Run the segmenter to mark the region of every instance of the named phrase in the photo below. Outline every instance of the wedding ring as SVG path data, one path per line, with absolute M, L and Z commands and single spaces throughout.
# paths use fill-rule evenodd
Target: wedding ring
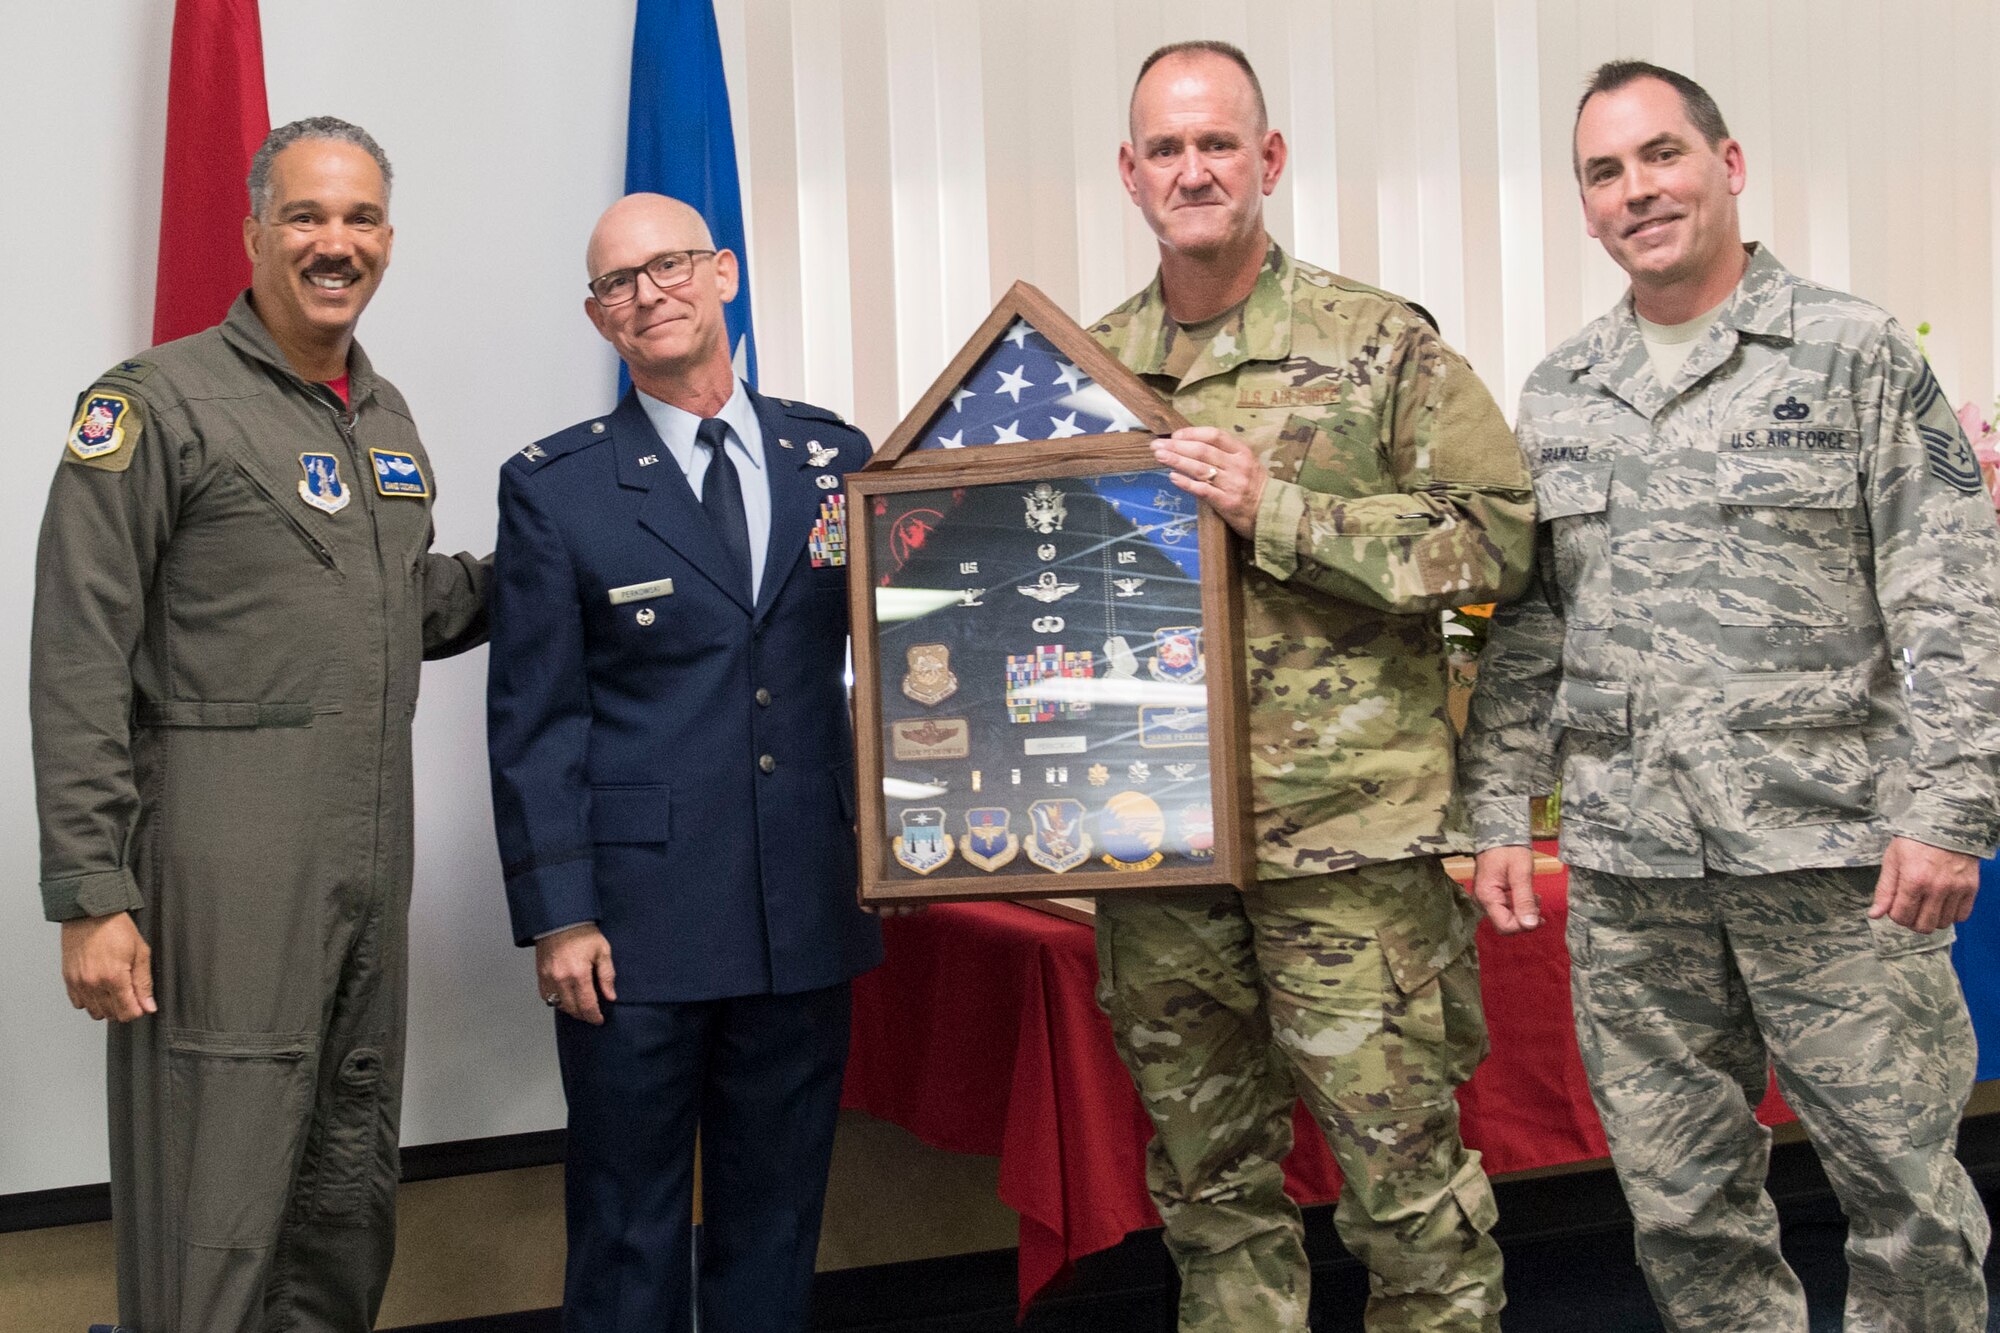
M 559 995 L 553 994 L 546 994 L 541 997 L 545 1005 L 552 1007 L 559 1005 Z
M 1205 477 L 1204 481 L 1211 484 L 1215 479 L 1219 472 L 1219 466 L 1211 464 Z

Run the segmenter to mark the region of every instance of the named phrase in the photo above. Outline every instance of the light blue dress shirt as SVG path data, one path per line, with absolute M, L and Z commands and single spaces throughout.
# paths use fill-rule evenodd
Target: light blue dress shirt
M 761 426 L 742 381 L 735 382 L 733 393 L 717 415 L 728 427 L 727 447 L 740 478 L 751 560 L 751 591 L 753 602 L 761 588 L 770 532 L 771 505 Z M 660 439 L 679 465 L 698 502 L 711 456 L 695 437 L 702 418 L 636 390 L 641 404 Z

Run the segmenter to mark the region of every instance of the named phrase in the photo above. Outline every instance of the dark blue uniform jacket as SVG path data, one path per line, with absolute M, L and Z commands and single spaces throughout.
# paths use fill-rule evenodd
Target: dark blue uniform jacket
M 763 431 L 773 521 L 762 586 L 754 607 L 724 576 L 726 554 L 698 500 L 632 393 L 613 411 L 525 448 L 502 467 L 492 613 L 488 736 L 497 833 L 517 944 L 562 926 L 595 919 L 610 940 L 620 1001 L 663 1002 L 803 991 L 842 982 L 880 961 L 877 923 L 857 908 L 852 744 L 844 676 L 848 627 L 845 566 L 813 563 L 808 541 L 840 492 L 831 481 L 868 460 L 867 438 L 826 410 L 751 394 Z

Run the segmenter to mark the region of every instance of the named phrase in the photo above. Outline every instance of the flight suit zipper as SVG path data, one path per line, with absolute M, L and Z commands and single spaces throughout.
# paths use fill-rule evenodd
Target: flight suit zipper
M 359 449 L 354 432 L 355 411 L 350 407 L 328 402 L 338 431 L 347 448 L 350 476 L 354 478 L 358 495 L 369 518 L 376 559 L 379 643 L 378 648 L 379 677 L 378 734 L 374 766 L 377 789 L 372 822 L 370 882 L 379 882 L 382 833 L 381 818 L 384 798 L 383 787 L 389 743 L 393 660 L 390 633 L 393 609 L 390 605 L 389 567 L 382 547 L 379 518 L 374 499 L 365 492 L 373 469 L 365 473 L 359 463 Z

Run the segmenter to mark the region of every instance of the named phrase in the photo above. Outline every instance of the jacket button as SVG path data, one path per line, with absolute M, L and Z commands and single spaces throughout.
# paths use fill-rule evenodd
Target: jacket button
M 758 761 L 758 767 L 765 774 L 773 773 L 777 765 L 775 758 L 768 753 L 761 756 Z
M 760 687 L 754 693 L 755 702 L 761 706 L 769 706 L 772 697 L 768 688 Z

